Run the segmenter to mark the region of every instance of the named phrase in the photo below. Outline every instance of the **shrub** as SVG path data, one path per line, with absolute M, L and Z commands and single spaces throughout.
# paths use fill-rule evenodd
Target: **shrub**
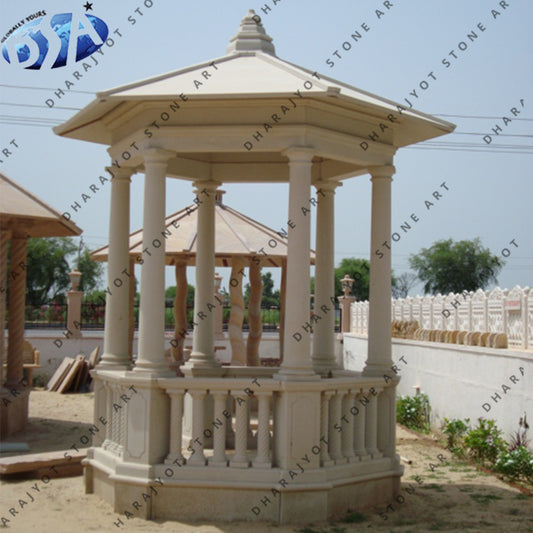
M 503 452 L 498 458 L 494 465 L 494 470 L 509 478 L 511 481 L 515 481 L 521 477 L 528 482 L 533 483 L 533 455 L 531 451 L 524 446 L 520 446 L 515 449 Z
M 446 436 L 446 444 L 448 449 L 454 453 L 461 455 L 464 444 L 463 441 L 464 436 L 468 430 L 470 421 L 468 418 L 463 420 L 457 419 L 450 419 L 444 418 L 444 422 L 441 429 Z
M 478 427 L 469 430 L 464 439 L 464 444 L 467 449 L 470 456 L 476 461 L 483 465 L 487 463 L 490 465 L 494 464 L 499 455 L 505 451 L 507 447 L 502 435 L 502 431 L 496 427 L 495 420 L 487 420 L 481 417 L 478 420 Z
M 413 397 L 405 396 L 400 396 L 397 401 L 397 422 L 411 429 L 414 429 L 428 434 L 430 427 L 430 409 L 429 400 L 426 394 L 419 394 Z

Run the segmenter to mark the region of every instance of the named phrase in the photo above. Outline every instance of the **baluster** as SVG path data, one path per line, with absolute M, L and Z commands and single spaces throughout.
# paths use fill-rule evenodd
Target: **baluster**
M 365 444 L 365 431 L 366 409 L 359 401 L 363 395 L 362 392 L 358 392 L 355 397 L 356 402 L 354 404 L 357 411 L 354 410 L 357 414 L 353 416 L 354 424 L 354 450 L 359 460 L 364 461 L 370 458 L 366 451 Z
M 248 396 L 241 391 L 232 391 L 231 393 L 234 398 L 236 403 L 235 442 L 235 453 L 232 460 L 230 462 L 230 467 L 245 468 L 249 467 L 249 462 L 247 456 L 248 411 Z
M 172 464 L 175 460 L 181 465 L 185 464 L 185 459 L 182 454 L 183 409 L 184 390 L 167 390 L 167 394 L 169 395 L 171 400 L 170 417 L 169 453 L 164 463 Z
M 329 410 L 329 432 L 328 430 L 329 438 L 329 452 L 330 456 L 335 462 L 335 464 L 339 464 L 343 458 L 341 451 L 341 433 L 334 428 L 334 425 L 338 425 L 342 423 L 341 417 L 342 399 L 343 394 L 337 390 L 330 401 Z
M 257 454 L 253 464 L 254 467 L 263 468 L 271 468 L 271 460 L 269 456 L 270 432 L 270 419 L 269 415 L 270 405 L 270 393 L 257 391 L 253 394 L 258 398 L 258 419 L 257 442 Z
M 328 445 L 323 441 L 329 439 L 329 406 L 330 398 L 334 393 L 331 391 L 323 391 L 321 398 L 321 429 L 320 434 L 321 440 L 320 445 L 321 453 L 320 458 L 322 467 L 333 465 L 335 461 L 332 461 L 328 452 Z
M 204 402 L 207 391 L 199 390 L 194 391 L 189 391 L 192 397 L 192 412 L 193 416 L 192 441 L 190 446 L 193 450 L 187 461 L 188 465 L 193 466 L 205 466 L 206 460 L 204 453 L 204 438 L 203 433 L 204 429 Z
M 367 412 L 366 415 L 366 447 L 367 451 L 372 457 L 372 459 L 380 458 L 382 456 L 377 447 L 377 434 L 378 426 L 377 422 L 378 414 L 378 404 L 377 400 L 378 396 L 374 396 L 372 393 L 368 392 L 368 396 L 370 400 L 366 407 Z M 374 390 L 379 394 L 380 390 L 378 388 Z
M 349 391 L 344 395 L 343 404 L 343 419 L 341 425 L 343 429 L 342 434 L 342 455 L 346 458 L 348 462 L 353 462 L 357 459 L 354 452 L 353 445 L 353 416 L 350 410 L 354 402 L 355 395 L 353 391 Z
M 218 467 L 223 466 L 227 466 L 228 462 L 227 457 L 225 452 L 226 448 L 226 418 L 223 414 L 227 404 L 226 401 L 228 396 L 227 391 L 212 391 L 211 393 L 214 398 L 214 422 L 213 426 L 214 437 L 213 443 L 214 453 L 212 458 L 208 462 L 209 466 Z

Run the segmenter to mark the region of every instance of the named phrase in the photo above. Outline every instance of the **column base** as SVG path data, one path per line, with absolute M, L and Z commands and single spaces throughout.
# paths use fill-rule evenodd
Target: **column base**
M 298 368 L 284 368 L 282 367 L 277 373 L 273 375 L 273 379 L 276 379 L 280 381 L 317 381 L 322 379 L 321 376 L 314 372 L 313 368 L 304 368 L 306 369 Z
M 333 360 L 325 360 L 319 359 L 315 361 L 312 361 L 313 367 L 314 372 L 319 375 L 323 377 L 328 377 L 329 372 L 334 372 L 342 369 L 334 359 L 335 359 L 333 356 Z
M 203 354 L 196 354 L 192 353 L 190 358 L 180 369 L 183 374 L 187 377 L 210 376 L 220 376 L 223 372 L 221 364 L 213 358 L 208 358 Z M 195 354 L 197 358 L 195 360 Z
M 390 373 L 393 365 L 392 359 L 390 362 L 384 363 L 370 364 L 366 364 L 361 375 L 371 377 L 383 376 L 384 373 Z
M 137 374 L 141 374 L 145 375 L 149 377 L 175 377 L 176 374 L 174 370 L 170 368 L 168 363 L 156 363 L 142 362 L 136 362 L 134 369 L 133 367 L 133 372 Z
M 96 366 L 97 369 L 102 370 L 131 370 L 132 366 L 132 363 L 128 355 L 124 356 L 118 356 L 114 354 L 104 353 L 101 358 L 99 362 Z

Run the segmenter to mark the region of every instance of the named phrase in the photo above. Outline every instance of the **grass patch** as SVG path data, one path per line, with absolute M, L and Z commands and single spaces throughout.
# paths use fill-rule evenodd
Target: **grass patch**
M 438 492 L 445 492 L 445 489 L 441 486 L 433 483 L 424 487 L 420 487 L 423 489 L 430 490 L 434 490 Z
M 492 501 L 500 500 L 504 499 L 502 497 L 492 494 L 471 494 L 470 497 L 475 501 L 478 503 L 483 504 L 487 504 Z
M 345 516 L 342 520 L 339 520 L 343 523 L 361 523 L 367 520 L 364 514 L 363 514 L 359 512 L 354 512 L 350 510 L 348 510 Z

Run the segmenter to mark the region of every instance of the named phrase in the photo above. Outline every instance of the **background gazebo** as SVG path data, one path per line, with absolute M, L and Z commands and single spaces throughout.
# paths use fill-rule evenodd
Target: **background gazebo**
M 288 240 L 286 231 L 276 231 L 245 215 L 223 203 L 223 191 L 218 190 L 215 197 L 215 266 L 232 268 L 229 284 L 231 300 L 231 312 L 228 330 L 232 351 L 232 362 L 254 366 L 259 365 L 259 344 L 262 336 L 261 307 L 262 284 L 261 277 L 261 268 L 281 267 L 280 306 L 280 359 L 283 360 L 283 350 Z M 188 285 L 186 271 L 187 266 L 196 266 L 198 204 L 194 203 L 166 217 L 164 225 L 166 265 L 174 265 L 177 291 L 174 304 L 175 332 L 171 350 L 174 360 L 179 364 L 183 363 L 184 332 L 188 328 L 186 301 Z M 130 279 L 134 279 L 134 265 L 142 262 L 143 242 L 143 233 L 141 229 L 129 235 Z M 242 331 L 244 312 L 243 283 L 243 271 L 248 267 L 250 287 L 250 297 L 248 307 L 249 330 L 246 347 L 243 338 Z M 130 284 L 129 343 L 131 356 L 134 331 L 133 311 L 134 283 Z M 91 253 L 91 259 L 98 261 L 107 261 L 110 247 L 106 246 Z M 310 264 L 315 263 L 315 254 L 311 249 Z
M 29 388 L 23 386 L 23 351 L 25 319 L 26 271 L 26 251 L 28 238 L 60 236 L 76 236 L 81 234 L 82 230 L 34 195 L 4 175 L 0 173 L 0 316 L 1 320 L 0 329 L 0 438 L 4 438 L 26 426 L 28 416 Z M 6 372 L 4 377 L 5 346 L 4 331 L 7 287 L 9 288 L 8 317 L 8 339 Z M 9 271 L 8 273 L 8 248 L 10 244 Z

